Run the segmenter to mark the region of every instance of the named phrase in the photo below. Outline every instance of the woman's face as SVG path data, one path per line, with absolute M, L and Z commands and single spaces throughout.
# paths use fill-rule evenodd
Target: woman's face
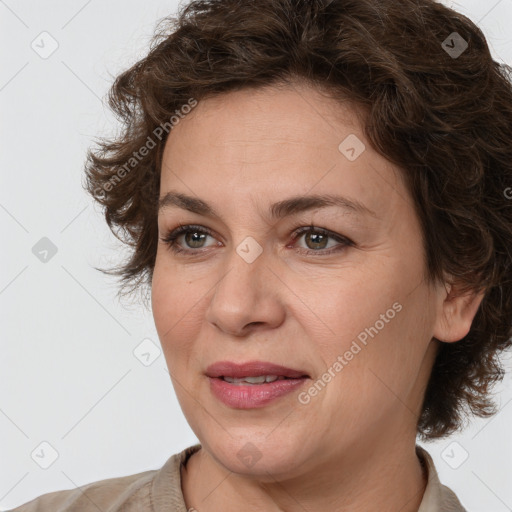
M 408 437 L 413 440 L 422 397 L 436 350 L 431 337 L 443 335 L 439 320 L 441 303 L 446 295 L 443 287 L 429 289 L 423 278 L 424 260 L 419 223 L 398 169 L 371 149 L 353 110 L 321 95 L 316 89 L 298 85 L 283 89 L 242 90 L 202 101 L 171 130 L 163 157 L 160 198 L 169 193 L 185 195 L 209 205 L 214 214 L 168 198 L 158 214 L 159 242 L 152 285 L 152 305 L 155 322 L 177 397 L 188 422 L 203 446 L 228 470 L 246 474 L 292 474 L 345 456 L 346 461 Z M 295 370 L 309 377 L 285 383 L 236 384 L 208 376 L 210 365 L 226 361 L 234 363 L 267 362 Z M 362 208 L 333 204 L 321 207 L 308 197 L 341 196 Z M 194 225 L 175 239 L 176 253 L 162 240 L 180 225 Z M 298 197 L 295 207 L 278 204 Z M 296 232 L 313 225 L 313 232 Z M 265 374 L 280 373 L 262 368 Z

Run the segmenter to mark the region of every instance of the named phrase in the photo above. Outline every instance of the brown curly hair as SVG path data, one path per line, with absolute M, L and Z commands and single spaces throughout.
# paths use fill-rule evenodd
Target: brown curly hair
M 162 19 L 146 56 L 115 79 L 107 101 L 124 128 L 114 139 L 97 138 L 97 148 L 88 152 L 85 169 L 86 189 L 103 208 L 106 220 L 114 235 L 131 248 L 130 258 L 120 266 L 102 272 L 121 276 L 119 295 L 130 295 L 135 289 L 150 291 L 158 240 L 157 217 L 162 152 L 174 118 L 179 120 L 186 104 L 231 91 L 301 80 L 328 91 L 334 99 L 350 99 L 364 114 L 366 136 L 376 151 L 401 168 L 421 223 L 426 262 L 425 277 L 430 283 L 450 275 L 462 292 L 486 290 L 468 335 L 456 343 L 440 343 L 416 429 L 424 440 L 443 437 L 461 428 L 467 412 L 486 418 L 497 411 L 490 397 L 491 386 L 504 376 L 498 354 L 511 346 L 512 290 L 512 204 L 504 192 L 512 183 L 512 105 L 511 68 L 493 60 L 482 31 L 468 18 L 432 0 L 196 0 L 180 7 L 177 15 Z M 463 50 L 459 56 L 449 52 L 456 41 Z

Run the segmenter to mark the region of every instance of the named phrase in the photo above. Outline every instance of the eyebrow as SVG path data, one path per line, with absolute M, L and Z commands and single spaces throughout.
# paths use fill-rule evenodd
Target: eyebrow
M 330 207 L 334 206 L 345 210 L 349 213 L 370 216 L 377 218 L 377 214 L 372 210 L 359 201 L 336 195 L 324 194 L 322 195 L 296 196 L 275 203 L 271 205 L 269 210 L 270 218 L 276 220 L 306 211 L 314 209 Z M 212 206 L 201 199 L 176 192 L 170 191 L 160 198 L 158 204 L 158 213 L 168 208 L 175 207 L 181 208 L 196 214 L 213 217 L 221 218 Z

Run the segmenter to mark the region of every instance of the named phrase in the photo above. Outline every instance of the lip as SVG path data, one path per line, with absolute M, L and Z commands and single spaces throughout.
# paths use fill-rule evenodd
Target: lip
M 290 368 L 272 363 L 261 361 L 251 361 L 243 363 L 238 363 L 227 361 L 219 361 L 209 366 L 205 372 L 207 376 L 212 378 L 221 377 L 230 377 L 234 378 L 253 377 L 264 375 L 271 375 L 282 376 L 295 379 L 309 376 L 305 371 Z
M 226 361 L 220 361 L 208 367 L 206 373 L 210 383 L 210 390 L 214 396 L 227 406 L 238 409 L 251 409 L 263 407 L 269 403 L 294 391 L 301 387 L 310 377 L 303 371 L 261 361 L 252 361 L 244 363 L 237 363 Z M 273 375 L 287 377 L 289 378 L 261 384 L 235 384 L 225 381 L 220 377 L 231 377 L 236 378 L 261 376 L 264 375 Z

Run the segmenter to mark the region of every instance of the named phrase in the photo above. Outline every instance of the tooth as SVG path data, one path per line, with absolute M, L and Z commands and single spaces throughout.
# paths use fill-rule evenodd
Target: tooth
M 246 377 L 243 380 L 252 384 L 260 384 L 265 383 L 266 379 L 266 377 L 264 376 L 259 376 L 257 377 Z
M 237 383 L 244 382 L 245 380 L 244 378 L 240 378 L 224 377 L 224 380 L 231 383 Z
M 286 377 L 280 377 L 273 375 L 264 375 L 264 376 L 236 378 L 224 376 L 224 380 L 230 383 L 237 384 L 242 383 L 257 384 L 261 384 L 275 381 L 284 379 Z

